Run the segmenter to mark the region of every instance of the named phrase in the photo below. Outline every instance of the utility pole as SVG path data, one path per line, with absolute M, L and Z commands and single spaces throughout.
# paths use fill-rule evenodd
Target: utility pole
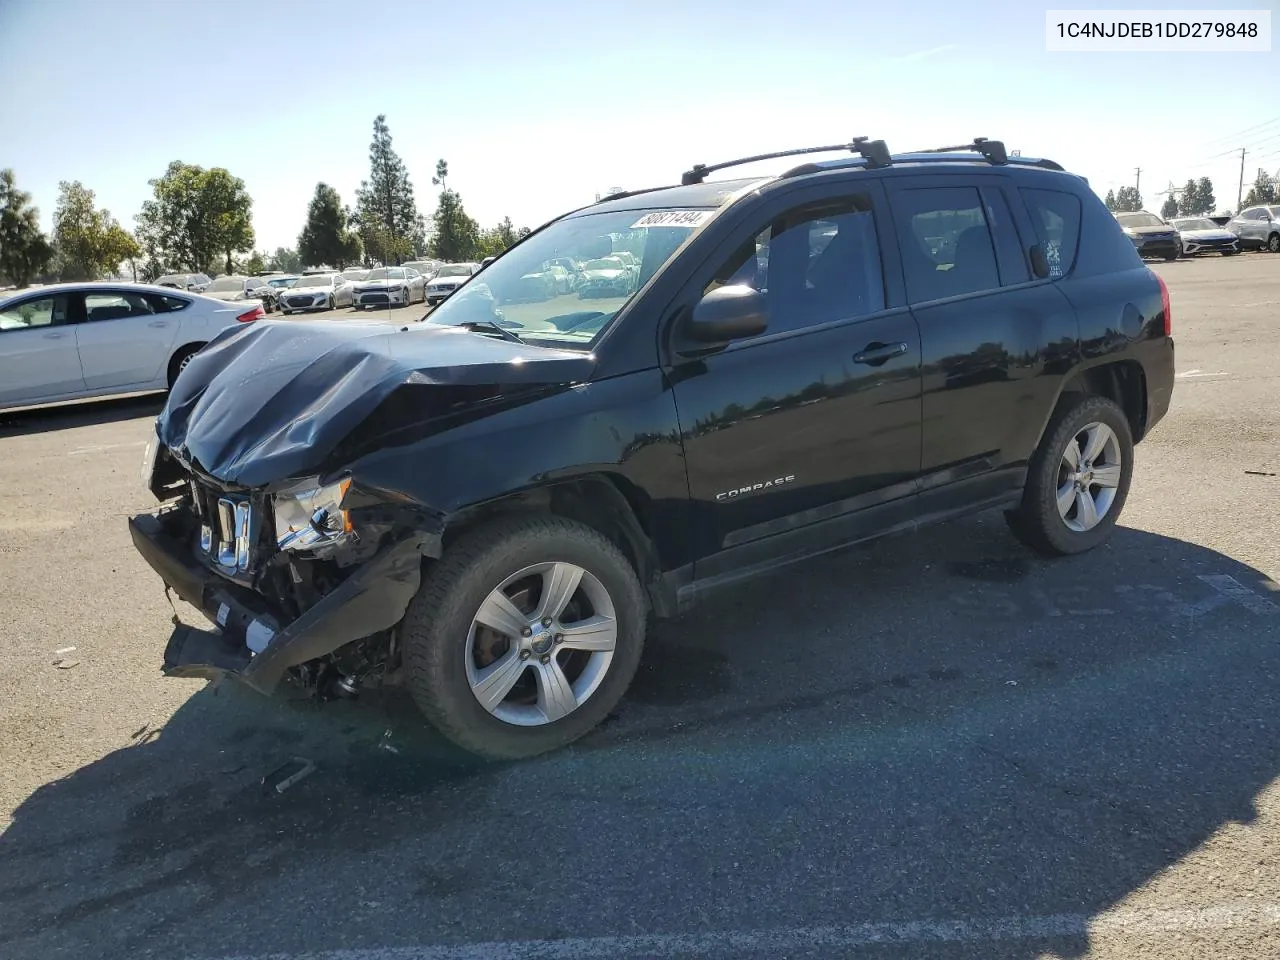
M 1235 214 L 1239 215 L 1242 201 L 1243 189 L 1244 165 L 1246 149 L 1241 147 L 1240 156 L 1240 172 L 1237 203 L 1236 207 Z
M 1140 195 L 1140 176 L 1142 171 L 1140 167 L 1135 169 L 1136 177 L 1135 189 Z

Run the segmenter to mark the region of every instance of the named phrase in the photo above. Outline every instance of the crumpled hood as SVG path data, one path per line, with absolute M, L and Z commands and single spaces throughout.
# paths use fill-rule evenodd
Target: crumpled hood
M 395 392 L 493 385 L 506 388 L 585 381 L 595 364 L 592 355 L 520 344 L 428 322 L 407 330 L 378 323 L 259 321 L 225 330 L 193 358 L 176 382 L 157 421 L 159 439 L 183 461 L 225 482 L 253 487 L 314 473 L 327 455 L 356 431 Z M 410 404 L 403 408 L 425 410 L 427 403 Z

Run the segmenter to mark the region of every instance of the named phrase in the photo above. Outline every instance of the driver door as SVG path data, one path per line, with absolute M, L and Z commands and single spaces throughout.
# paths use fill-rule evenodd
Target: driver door
M 921 461 L 921 378 L 919 330 L 902 299 L 892 227 L 879 183 L 837 184 L 778 198 L 737 229 L 736 240 L 694 280 L 680 302 L 691 304 L 719 284 L 746 284 L 765 293 L 769 320 L 765 332 L 706 355 L 678 353 L 679 320 L 671 326 L 672 345 L 667 373 L 677 404 L 698 540 L 694 577 L 718 579 L 854 540 L 911 519 Z
M 73 327 L 70 322 L 69 305 L 71 294 L 32 296 L 0 308 L 0 407 L 62 399 L 84 392 L 84 383 Z

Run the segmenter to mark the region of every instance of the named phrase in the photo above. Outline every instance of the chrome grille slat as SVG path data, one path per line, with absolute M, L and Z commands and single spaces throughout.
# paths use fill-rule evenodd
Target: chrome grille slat
M 190 482 L 193 505 L 199 524 L 198 551 L 229 574 L 243 574 L 251 571 L 256 551 L 260 525 L 258 512 L 247 495 L 223 494 L 193 478 Z

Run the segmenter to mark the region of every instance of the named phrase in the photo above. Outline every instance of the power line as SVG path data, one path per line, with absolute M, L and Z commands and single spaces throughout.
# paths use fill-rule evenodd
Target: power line
M 1240 131 L 1206 141 L 1201 145 L 1208 147 L 1242 137 L 1247 134 L 1275 124 L 1280 123 L 1280 117 L 1276 117 Z

